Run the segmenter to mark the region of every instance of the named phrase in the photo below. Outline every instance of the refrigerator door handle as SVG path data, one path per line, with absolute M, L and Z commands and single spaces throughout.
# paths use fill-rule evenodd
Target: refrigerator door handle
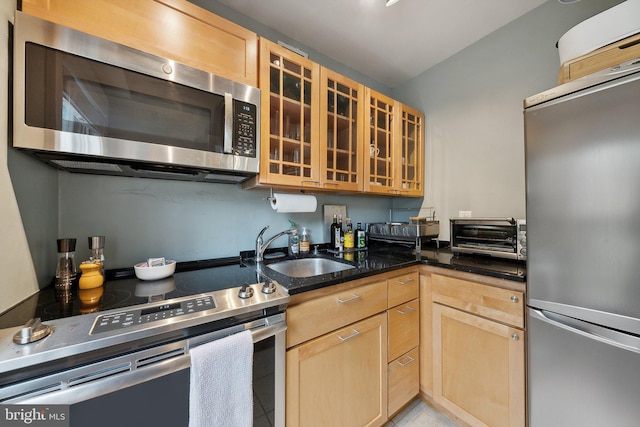
M 640 337 L 580 320 L 555 313 L 544 310 L 529 308 L 529 313 L 532 318 L 548 323 L 561 328 L 610 345 L 626 350 L 640 353 Z

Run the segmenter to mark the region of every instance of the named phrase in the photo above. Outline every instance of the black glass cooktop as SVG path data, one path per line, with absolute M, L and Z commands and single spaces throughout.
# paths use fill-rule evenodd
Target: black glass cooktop
M 123 270 L 119 272 L 119 278 L 109 279 L 112 274 L 107 271 L 107 280 L 103 286 L 92 289 L 78 289 L 76 284 L 70 292 L 59 292 L 52 286 L 47 287 L 0 316 L 0 329 L 22 325 L 32 318 L 39 317 L 44 321 L 95 312 L 126 307 L 221 290 L 251 284 L 263 282 L 267 279 L 257 273 L 254 268 L 241 266 L 238 259 L 235 263 L 224 265 L 203 265 L 199 263 L 178 263 L 177 272 L 168 278 L 152 281 L 143 281 L 136 278 L 132 270 Z

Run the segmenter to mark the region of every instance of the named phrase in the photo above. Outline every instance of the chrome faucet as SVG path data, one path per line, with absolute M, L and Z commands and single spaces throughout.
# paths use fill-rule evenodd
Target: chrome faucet
M 255 261 L 259 262 L 263 261 L 263 256 L 265 251 L 269 245 L 282 236 L 287 234 L 291 234 L 293 231 L 293 229 L 288 229 L 281 232 L 277 234 L 270 238 L 267 242 L 263 244 L 263 235 L 265 231 L 269 228 L 269 224 L 260 231 L 258 235 L 256 240 Z

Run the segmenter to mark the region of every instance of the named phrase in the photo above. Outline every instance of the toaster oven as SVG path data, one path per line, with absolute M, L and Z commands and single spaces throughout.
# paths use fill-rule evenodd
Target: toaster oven
M 450 218 L 450 245 L 453 253 L 478 254 L 518 260 L 526 260 L 526 220 L 510 218 Z

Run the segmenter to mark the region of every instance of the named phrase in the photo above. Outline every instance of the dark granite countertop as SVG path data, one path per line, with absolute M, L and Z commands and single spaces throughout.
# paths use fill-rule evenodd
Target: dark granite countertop
M 526 263 L 480 256 L 455 255 L 447 248 L 426 248 L 417 254 L 413 249 L 399 245 L 382 244 L 370 247 L 366 251 L 356 252 L 338 257 L 322 249 L 319 255 L 308 256 L 329 258 L 350 264 L 353 268 L 339 272 L 310 277 L 292 278 L 263 267 L 289 258 L 268 259 L 257 269 L 254 260 L 236 257 L 214 260 L 179 262 L 175 274 L 169 278 L 153 282 L 147 282 L 136 279 L 132 268 L 107 271 L 107 280 L 101 288 L 99 298 L 95 298 L 95 290 L 76 291 L 61 299 L 52 286 L 47 287 L 0 316 L 0 328 L 22 325 L 32 317 L 41 317 L 42 321 L 102 310 L 114 309 L 164 299 L 168 299 L 240 286 L 246 283 L 257 283 L 265 280 L 264 275 L 282 285 L 293 295 L 406 267 L 423 264 L 521 282 L 526 281 Z M 88 299 L 82 294 L 91 293 Z
M 295 278 L 289 277 L 269 269 L 262 268 L 262 272 L 271 279 L 275 280 L 287 289 L 291 295 L 325 287 L 414 265 L 422 264 L 521 282 L 526 281 L 526 262 L 509 260 L 485 256 L 467 255 L 456 255 L 447 247 L 440 249 L 434 247 L 425 249 L 417 254 L 414 249 L 400 245 L 385 245 L 371 246 L 367 251 L 345 254 L 341 258 L 322 250 L 316 257 L 330 258 L 353 265 L 355 268 L 334 273 L 311 277 Z M 281 258 L 270 260 L 264 260 L 263 265 L 267 266 L 271 263 L 282 261 L 291 258 Z M 244 262 L 248 266 L 256 267 L 252 260 Z

